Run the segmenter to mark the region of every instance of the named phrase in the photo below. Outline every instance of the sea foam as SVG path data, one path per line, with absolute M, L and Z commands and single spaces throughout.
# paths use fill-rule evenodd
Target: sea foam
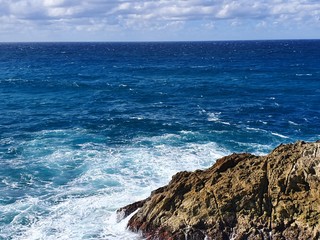
M 80 129 L 72 130 L 55 130 L 36 133 L 33 141 L 20 143 L 25 150 L 24 160 L 29 162 L 29 170 L 18 169 L 25 179 L 8 179 L 4 182 L 11 189 L 15 183 L 21 182 L 17 186 L 20 190 L 25 189 L 25 195 L 21 196 L 21 199 L 5 206 L 0 206 L 0 212 L 12 217 L 6 227 L 1 233 L 1 237 L 19 239 L 139 239 L 139 235 L 127 232 L 126 227 L 127 218 L 117 223 L 115 215 L 116 209 L 134 201 L 140 200 L 148 196 L 151 191 L 167 183 L 176 172 L 183 170 L 192 170 L 209 167 L 218 158 L 227 153 L 225 149 L 211 142 L 201 144 L 193 143 L 181 144 L 188 137 L 194 133 L 185 131 L 180 134 L 165 134 L 160 136 L 146 137 L 140 137 L 132 140 L 131 144 L 109 146 L 102 143 L 94 143 L 90 137 L 96 137 Z M 66 142 L 72 142 L 80 135 L 91 142 L 79 144 L 76 148 Z M 50 143 L 50 145 L 43 149 L 44 153 L 40 153 L 39 147 Z M 27 180 L 29 171 L 33 172 Z M 41 169 L 42 175 L 37 173 Z M 47 171 L 47 176 L 42 173 Z

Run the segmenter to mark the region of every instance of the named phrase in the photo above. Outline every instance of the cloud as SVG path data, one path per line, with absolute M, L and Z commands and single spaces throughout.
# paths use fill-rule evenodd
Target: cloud
M 257 21 L 256 26 L 263 22 L 263 26 L 267 26 L 267 23 L 276 22 L 279 24 L 310 24 L 319 25 L 320 7 L 320 2 L 315 0 L 263 0 L 257 1 L 237 0 L 178 0 L 174 1 L 170 0 L 142 0 L 138 1 L 128 0 L 112 0 L 108 1 L 104 0 L 0 0 L 0 30 L 8 29 L 8 25 L 17 27 L 25 25 L 31 25 L 36 29 L 44 25 L 48 26 L 52 25 L 56 29 L 64 29 L 68 26 L 83 31 L 96 31 L 116 26 L 121 29 L 146 30 L 152 30 L 168 28 L 180 28 L 196 21 L 201 22 L 198 27 L 205 26 L 216 26 L 219 21 L 230 21 L 230 25 L 236 26 L 236 23 L 247 21 Z

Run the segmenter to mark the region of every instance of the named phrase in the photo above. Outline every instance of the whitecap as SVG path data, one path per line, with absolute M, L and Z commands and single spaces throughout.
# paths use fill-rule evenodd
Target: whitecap
M 288 139 L 289 137 L 278 133 L 272 132 L 271 133 L 272 135 L 277 136 L 281 138 L 283 138 Z
M 292 121 L 288 121 L 289 124 L 293 125 L 298 126 L 299 124 Z
M 268 122 L 260 120 L 257 121 L 265 125 L 269 123 Z
M 311 76 L 314 75 L 310 73 L 304 74 L 297 73 L 296 76 Z
M 211 113 L 207 113 L 208 118 L 208 122 L 209 121 L 217 122 L 221 120 L 220 119 L 221 112 L 213 112 Z
M 258 128 L 246 127 L 247 130 L 256 131 L 263 131 L 263 130 Z
M 221 116 L 221 112 L 209 112 L 211 113 L 207 113 L 208 118 L 206 119 L 210 122 L 215 122 L 220 123 L 224 125 L 230 125 L 232 124 L 226 121 L 223 121 L 220 116 Z
M 137 120 L 142 120 L 145 118 L 141 116 L 136 116 L 134 117 L 130 117 L 130 119 Z

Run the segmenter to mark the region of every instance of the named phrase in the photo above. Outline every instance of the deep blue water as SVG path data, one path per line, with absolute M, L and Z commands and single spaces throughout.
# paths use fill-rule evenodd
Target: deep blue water
M 301 41 L 256 41 L 153 43 L 0 43 L 0 239 L 134 239 L 139 237 L 125 231 L 125 220 L 117 223 L 115 212 L 117 208 L 145 197 L 154 189 L 167 183 L 176 171 L 210 167 L 217 158 L 232 152 L 249 152 L 257 154 L 265 154 L 279 144 L 300 140 L 313 141 L 320 139 L 320 40 L 305 40 Z

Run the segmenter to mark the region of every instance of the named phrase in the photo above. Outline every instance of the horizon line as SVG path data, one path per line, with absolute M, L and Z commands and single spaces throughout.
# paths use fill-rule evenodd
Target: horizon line
M 265 41 L 316 41 L 320 40 L 320 38 L 283 38 L 275 39 L 277 38 L 273 39 L 243 39 L 235 40 L 237 39 L 227 40 L 145 40 L 119 41 L 106 41 L 102 40 L 82 41 L 51 41 L 0 41 L 0 44 L 21 43 L 183 43 L 212 42 L 244 42 Z

